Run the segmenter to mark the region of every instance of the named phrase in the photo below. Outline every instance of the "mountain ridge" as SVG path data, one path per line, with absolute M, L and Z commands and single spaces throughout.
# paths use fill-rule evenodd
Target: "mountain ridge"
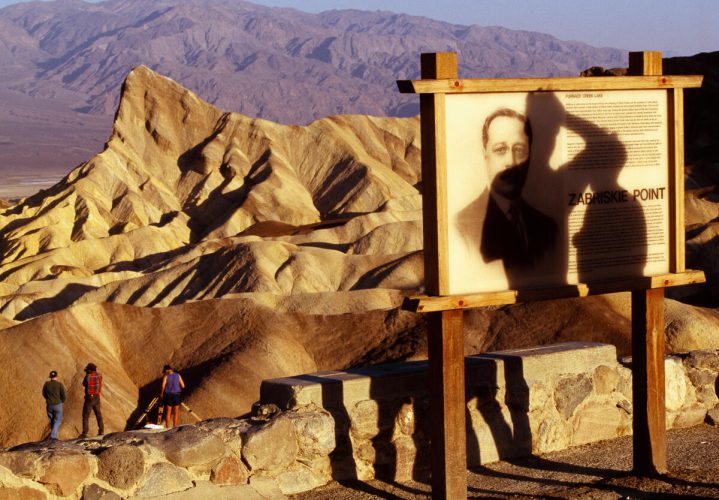
M 0 64 L 9 70 L 0 75 L 0 175 L 16 173 L 20 169 L 30 173 L 50 169 L 64 175 L 70 167 L 88 159 L 88 151 L 100 150 L 118 102 L 117 90 L 131 68 L 143 64 L 171 78 L 219 108 L 283 123 L 305 124 L 328 115 L 347 114 L 408 117 L 418 114 L 417 97 L 397 93 L 394 80 L 419 77 L 419 53 L 449 50 L 459 52 L 460 75 L 475 77 L 575 75 L 590 65 L 624 66 L 627 52 L 614 49 L 597 49 L 578 42 L 564 42 L 548 35 L 477 26 L 462 26 L 404 14 L 336 10 L 313 15 L 292 9 L 269 8 L 245 2 L 184 1 L 110 0 L 98 4 L 46 2 L 14 5 L 0 9 Z M 62 137 L 59 145 L 47 137 Z M 68 125 L 77 133 L 67 134 Z

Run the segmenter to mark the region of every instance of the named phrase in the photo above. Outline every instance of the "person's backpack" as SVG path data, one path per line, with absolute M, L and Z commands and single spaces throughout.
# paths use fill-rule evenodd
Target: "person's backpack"
M 87 395 L 94 396 L 99 396 L 101 392 L 102 377 L 98 372 L 88 373 L 87 380 Z

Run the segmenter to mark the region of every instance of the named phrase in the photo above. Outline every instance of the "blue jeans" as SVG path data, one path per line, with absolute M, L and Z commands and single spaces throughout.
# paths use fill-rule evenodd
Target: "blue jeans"
M 60 425 L 63 419 L 63 403 L 52 405 L 46 405 L 48 420 L 49 418 L 49 424 L 51 428 L 51 433 L 50 437 L 54 439 L 58 439 L 58 433 Z

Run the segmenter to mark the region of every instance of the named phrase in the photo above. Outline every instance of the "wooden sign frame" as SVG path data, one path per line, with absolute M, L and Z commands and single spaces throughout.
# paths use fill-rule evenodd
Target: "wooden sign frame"
M 421 123 L 425 283 L 426 295 L 409 297 L 403 308 L 417 312 L 429 313 L 428 349 L 430 374 L 430 397 L 432 424 L 432 498 L 466 498 L 466 439 L 464 401 L 463 309 L 475 307 L 624 291 L 632 291 L 632 326 L 634 419 L 634 471 L 640 475 L 666 472 L 666 451 L 664 393 L 664 334 L 663 301 L 665 287 L 704 282 L 704 272 L 685 270 L 684 235 L 684 172 L 683 89 L 701 87 L 702 76 L 662 76 L 661 52 L 630 52 L 628 77 L 605 77 L 494 79 L 458 79 L 456 53 L 429 53 L 421 55 L 421 80 L 397 81 L 401 93 L 420 93 L 420 119 Z M 659 276 L 644 276 L 538 289 L 476 293 L 459 296 L 449 295 L 448 270 L 447 152 L 446 137 L 446 95 L 461 93 L 621 90 L 665 89 L 668 96 L 669 198 L 670 272 Z

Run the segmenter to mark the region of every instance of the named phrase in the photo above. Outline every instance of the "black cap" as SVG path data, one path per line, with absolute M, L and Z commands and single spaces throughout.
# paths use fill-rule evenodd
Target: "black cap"
M 53 370 L 49 372 L 49 378 L 53 378 L 57 377 L 57 371 Z
M 88 371 L 96 371 L 97 369 L 96 365 L 92 363 L 88 363 L 84 370 L 87 372 Z

